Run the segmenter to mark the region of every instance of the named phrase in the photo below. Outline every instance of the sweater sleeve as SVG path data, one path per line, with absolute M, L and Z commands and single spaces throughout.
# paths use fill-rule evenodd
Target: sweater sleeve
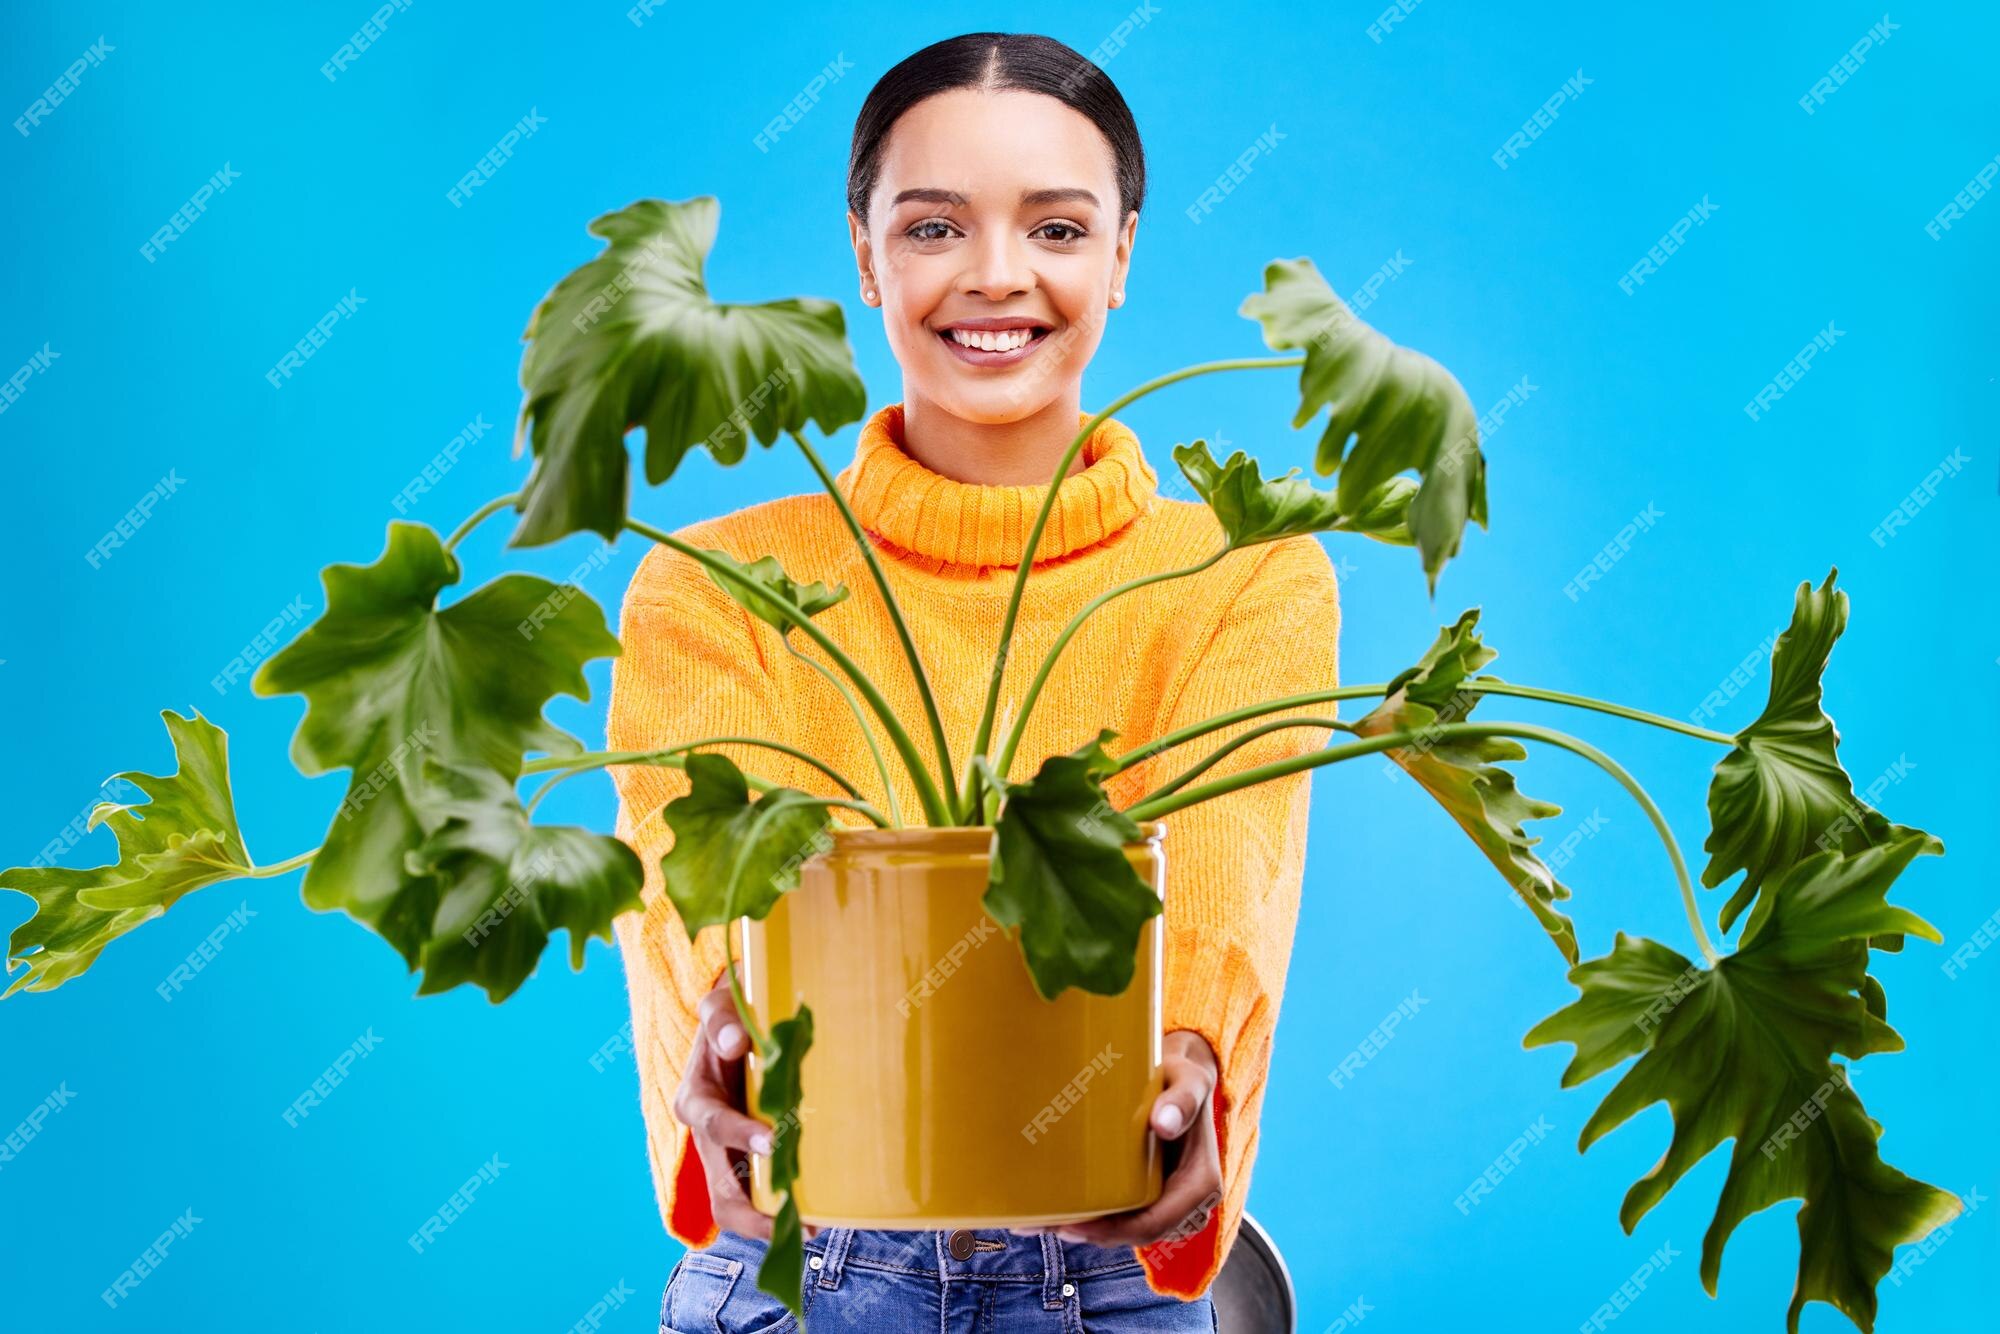
M 645 872 L 641 910 L 620 916 L 615 926 L 626 969 L 632 1012 L 632 1036 L 654 1183 L 668 1232 L 690 1246 L 706 1246 L 717 1234 L 701 1160 L 670 1107 L 696 1035 L 699 1000 L 721 980 L 726 967 L 722 927 L 707 927 L 692 941 L 665 891 L 659 861 L 672 847 L 673 833 L 659 812 L 690 788 L 680 768 L 630 764 L 611 769 L 620 800 L 616 832 L 640 856 Z M 607 725 L 608 746 L 615 751 L 645 751 L 716 735 L 749 735 L 784 741 L 772 682 L 750 616 L 713 582 L 698 562 L 667 547 L 655 547 L 642 562 L 626 594 L 621 614 L 622 653 L 614 662 Z M 745 770 L 782 783 L 790 778 L 783 755 L 762 747 L 728 744 L 703 748 L 729 757 Z M 691 530 L 677 535 L 711 547 Z
M 1202 1231 L 1137 1249 L 1153 1289 L 1191 1299 L 1206 1291 L 1233 1244 L 1248 1194 L 1265 1083 L 1298 912 L 1310 799 L 1310 771 L 1302 771 L 1229 793 L 1164 816 L 1167 871 L 1164 1027 L 1201 1033 L 1217 1056 L 1219 1077 L 1212 1105 L 1222 1152 L 1222 1195 Z M 1243 706 L 1337 686 L 1338 598 L 1331 563 L 1314 535 L 1271 542 L 1239 594 L 1226 604 L 1210 640 L 1195 653 L 1162 728 L 1174 730 Z M 1321 725 L 1274 730 L 1235 750 L 1196 781 L 1208 782 L 1268 762 L 1325 748 L 1332 731 Z M 1148 761 L 1144 786 L 1155 786 L 1246 731 L 1286 717 L 1334 717 L 1331 702 L 1272 713 L 1207 735 Z

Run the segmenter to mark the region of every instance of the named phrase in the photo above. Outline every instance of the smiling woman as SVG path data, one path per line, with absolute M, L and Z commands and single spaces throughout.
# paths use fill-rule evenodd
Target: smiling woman
M 985 690 L 994 637 L 1017 627 L 1020 558 L 1058 465 L 1070 463 L 1035 547 L 1035 598 L 1013 648 L 1032 662 L 1062 648 L 1019 743 L 1029 767 L 1106 727 L 1138 745 L 1242 701 L 1246 678 L 1290 694 L 1334 685 L 1338 612 L 1331 563 L 1310 535 L 1215 560 L 1227 541 L 1207 505 L 1164 499 L 1135 435 L 1108 419 L 1066 455 L 1082 424 L 1081 379 L 1124 292 L 1144 191 L 1144 159 L 1129 108 L 1099 67 L 1047 37 L 980 33 L 926 47 L 884 75 L 859 113 L 850 165 L 849 224 L 863 302 L 877 307 L 903 374 L 903 400 L 874 413 L 839 484 L 894 599 L 848 598 L 815 617 L 881 685 L 899 717 L 933 716 L 946 754 L 986 754 L 1004 692 L 1009 721 L 1021 714 L 1020 673 L 1003 693 Z M 1055 1230 L 831 1228 L 809 1239 L 811 1309 L 863 1311 L 870 1329 L 965 1327 L 983 1312 L 1005 1329 L 1211 1330 L 1207 1292 L 1240 1218 L 1255 1147 L 1255 1125 L 1296 914 L 1309 777 L 1299 773 L 1181 813 L 1166 840 L 1174 879 L 1164 915 L 1164 1028 L 1107 1060 L 1086 1051 L 1055 1076 L 1026 1075 L 1001 1015 L 956 1037 L 987 1070 L 1012 1064 L 1040 1103 L 1068 1079 L 1138 1058 L 1139 1115 L 1169 1150 L 1165 1184 L 1135 1207 Z M 620 771 L 624 834 L 648 867 L 645 916 L 622 919 L 654 1165 L 669 1228 L 697 1249 L 669 1283 L 667 1322 L 716 1306 L 723 1329 L 783 1322 L 785 1306 L 734 1275 L 762 1257 L 771 1226 L 739 1179 L 770 1141 L 745 1111 L 741 1064 L 751 1046 L 731 1004 L 719 931 L 690 935 L 676 915 L 660 865 L 675 832 L 650 814 L 691 790 L 689 774 L 650 766 Z M 749 616 L 686 556 L 659 549 L 628 591 L 608 729 L 613 748 L 638 751 L 690 735 L 778 735 L 842 771 L 881 772 L 886 804 L 919 800 L 843 708 L 830 672 Z M 768 553 L 785 569 L 831 569 L 849 536 L 831 497 L 777 499 L 682 531 L 683 539 L 746 561 Z M 1139 572 L 1196 567 L 1193 589 L 1126 596 L 1062 646 L 1057 635 L 1086 605 Z M 825 1176 L 839 1147 L 874 1142 L 830 1107 L 804 1142 L 806 1176 Z M 1241 748 L 1228 771 L 1309 752 L 1326 741 L 1325 727 L 1293 727 Z M 828 1107 L 849 1023 L 820 1025 L 809 1102 Z M 787 786 L 830 793 L 824 773 L 745 749 L 743 761 Z M 1137 764 L 1107 786 L 1117 806 L 1139 799 L 1158 776 Z M 1006 1141 L 974 1139 L 907 1151 L 1004 1156 Z M 908 671 L 897 641 L 907 637 L 939 687 Z M 886 1086 L 875 1097 L 885 1119 L 901 1094 Z M 916 1098 L 946 1105 L 948 1092 L 934 1083 Z

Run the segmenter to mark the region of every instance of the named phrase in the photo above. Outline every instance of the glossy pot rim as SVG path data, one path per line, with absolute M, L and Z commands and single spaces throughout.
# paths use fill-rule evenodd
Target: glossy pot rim
M 831 830 L 834 854 L 875 851 L 924 852 L 934 851 L 943 854 L 979 853 L 989 849 L 994 830 L 992 826 L 913 826 L 891 829 L 862 826 L 835 825 Z M 1123 845 L 1129 848 L 1161 847 L 1166 831 L 1164 820 L 1138 820 L 1141 838 Z

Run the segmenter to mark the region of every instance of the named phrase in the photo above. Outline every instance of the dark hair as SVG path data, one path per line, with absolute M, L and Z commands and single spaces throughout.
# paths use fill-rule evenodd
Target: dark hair
M 930 96 L 964 87 L 986 91 L 1017 90 L 1047 94 L 1090 119 L 1111 146 L 1120 197 L 1119 222 L 1142 206 L 1145 189 L 1144 155 L 1136 123 L 1125 100 L 1100 66 L 1061 42 L 1038 34 L 979 32 L 952 37 L 918 50 L 887 71 L 871 89 L 857 117 L 851 147 L 847 189 L 848 206 L 866 227 L 869 201 L 878 177 L 882 146 L 895 122 L 910 108 Z

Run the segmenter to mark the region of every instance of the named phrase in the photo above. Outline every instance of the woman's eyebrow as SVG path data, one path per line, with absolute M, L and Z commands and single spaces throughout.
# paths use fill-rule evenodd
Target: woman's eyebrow
M 1093 192 L 1084 188 L 1066 187 L 1024 190 L 1019 198 L 1022 205 L 1041 206 L 1059 203 L 1078 202 L 1099 208 L 1099 201 Z M 919 187 L 900 191 L 891 201 L 892 208 L 905 202 L 920 202 L 958 206 L 965 206 L 969 201 L 965 196 L 955 191 L 932 187 Z

